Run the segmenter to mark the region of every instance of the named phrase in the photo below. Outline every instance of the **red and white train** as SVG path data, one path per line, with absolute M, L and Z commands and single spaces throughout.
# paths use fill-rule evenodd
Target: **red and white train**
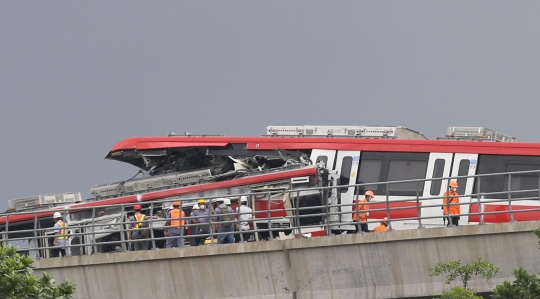
M 250 202 L 256 213 L 256 219 L 266 218 L 268 208 L 283 212 L 272 212 L 271 226 L 285 228 L 291 225 L 284 208 L 299 206 L 305 207 L 326 205 L 319 192 L 301 193 L 299 198 L 291 198 L 290 190 L 320 186 L 325 181 L 316 165 L 323 165 L 328 171 L 339 174 L 339 185 L 368 184 L 360 188 L 340 187 L 339 202 L 341 215 L 324 220 L 322 216 L 302 218 L 300 224 L 312 227 L 320 224 L 321 228 L 315 230 L 322 234 L 324 221 L 340 223 L 333 231 L 354 231 L 352 217 L 354 200 L 366 190 L 373 190 L 376 196 L 370 208 L 381 209 L 387 206 L 386 199 L 392 207 L 405 207 L 390 214 L 394 229 L 418 228 L 417 216 L 432 217 L 421 222 L 426 227 L 443 226 L 441 205 L 443 193 L 447 190 L 447 179 L 435 180 L 431 179 L 533 170 L 540 170 L 540 143 L 522 143 L 509 136 L 480 127 L 451 127 L 443 139 L 429 140 L 421 133 L 402 127 L 346 126 L 269 126 L 264 137 L 248 137 L 173 135 L 162 137 L 136 137 L 123 140 L 113 146 L 105 158 L 131 164 L 143 171 L 147 176 L 109 184 L 96 186 L 91 189 L 92 198 L 84 202 L 70 204 L 78 212 L 72 212 L 71 226 L 88 221 L 87 213 L 91 207 L 118 204 L 150 203 L 160 199 L 193 199 L 220 196 L 236 199 L 240 194 L 255 193 Z M 471 200 L 472 194 L 485 193 L 489 199 L 507 199 L 510 189 L 512 199 L 524 199 L 511 205 L 516 210 L 539 206 L 539 173 L 513 174 L 511 180 L 505 175 L 463 178 L 458 178 L 462 217 L 460 223 L 479 222 L 478 216 L 467 217 L 471 206 L 471 212 L 478 212 L 477 197 Z M 0 217 L 0 229 L 5 230 L 7 221 L 10 228 L 34 222 L 35 211 Z M 515 220 L 538 220 L 540 213 L 525 212 L 516 214 Z M 482 206 L 484 212 L 505 210 L 509 203 L 500 203 Z M 510 221 L 507 214 L 485 216 L 484 222 L 497 222 Z M 283 190 L 283 194 L 269 199 L 255 194 L 270 190 Z M 370 219 L 380 219 L 387 215 L 385 210 L 370 213 Z M 37 219 L 49 219 L 53 211 L 38 212 Z M 258 228 L 267 228 L 268 220 L 256 222 Z M 418 181 L 387 184 L 378 182 L 398 181 L 413 180 Z M 192 206 L 193 201 L 185 201 L 184 208 Z M 15 210 L 19 210 L 15 201 L 11 207 Z

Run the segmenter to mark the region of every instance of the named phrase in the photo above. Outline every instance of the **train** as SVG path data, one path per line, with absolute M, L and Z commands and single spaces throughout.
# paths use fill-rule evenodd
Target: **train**
M 499 210 L 511 205 L 516 209 L 539 206 L 538 194 L 539 174 L 533 171 L 540 170 L 540 143 L 524 143 L 511 136 L 482 127 L 449 127 L 445 135 L 435 139 L 428 139 L 423 133 L 401 126 L 267 126 L 264 136 L 250 137 L 170 134 L 162 137 L 135 137 L 121 140 L 106 154 L 105 159 L 131 164 L 139 170 L 140 176 L 121 181 L 94 186 L 90 190 L 91 198 L 52 204 L 32 204 L 27 197 L 24 205 L 17 205 L 17 199 L 10 204 L 12 215 L 0 217 L 0 230 L 6 231 L 8 223 L 10 231 L 37 222 L 43 227 L 52 226 L 49 219 L 54 211 L 69 208 L 68 224 L 72 227 L 89 222 L 96 207 L 107 207 L 93 222 L 111 223 L 110 231 L 105 230 L 100 237 L 104 238 L 118 231 L 118 224 L 132 212 L 116 205 L 142 204 L 147 210 L 151 202 L 181 200 L 187 212 L 198 198 L 229 197 L 235 204 L 241 194 L 251 194 L 249 205 L 255 210 L 255 227 L 264 230 L 270 227 L 286 231 L 291 225 L 292 208 L 303 208 L 298 213 L 320 215 L 315 217 L 306 217 L 296 224 L 306 226 L 312 235 L 325 235 L 329 233 L 324 227 L 326 223 L 334 223 L 331 233 L 350 233 L 357 230 L 352 218 L 356 202 L 367 189 L 375 192 L 370 219 L 380 219 L 390 215 L 393 229 L 410 229 L 419 227 L 418 217 L 422 215 L 421 227 L 438 227 L 444 225 L 441 208 L 442 196 L 448 189 L 449 178 L 456 178 L 462 206 L 462 224 L 480 222 L 478 216 L 469 216 L 469 212 Z M 168 206 L 159 204 L 151 206 L 158 223 Z M 336 214 L 325 218 L 319 208 L 305 209 L 330 205 Z M 310 192 L 304 189 L 333 186 L 334 193 Z M 509 221 L 507 216 L 489 216 L 486 221 L 496 222 Z M 525 213 L 516 219 L 538 220 L 537 213 Z M 256 195 L 269 190 L 281 190 L 270 197 Z M 389 215 L 383 208 L 403 207 Z M 501 200 L 482 205 L 481 200 Z M 513 203 L 503 202 L 510 197 L 518 202 Z M 272 220 L 266 219 L 270 208 Z

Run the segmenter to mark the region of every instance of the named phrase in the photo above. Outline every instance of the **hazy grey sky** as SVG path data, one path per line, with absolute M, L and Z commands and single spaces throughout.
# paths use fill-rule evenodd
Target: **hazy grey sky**
M 33 1 L 0 1 L 0 98 L 1 102 L 0 207 L 4 210 L 8 199 L 47 193 L 79 191 L 87 198 L 93 185 L 127 179 L 138 171 L 132 165 L 102 160 L 110 148 L 123 138 L 148 135 L 164 135 L 169 132 L 222 133 L 229 135 L 261 135 L 269 124 L 402 125 L 422 132 L 431 138 L 444 135 L 448 125 L 485 126 L 514 136 L 523 141 L 540 141 L 538 126 L 538 98 L 540 94 L 540 1 L 485 1 L 154 1 Z

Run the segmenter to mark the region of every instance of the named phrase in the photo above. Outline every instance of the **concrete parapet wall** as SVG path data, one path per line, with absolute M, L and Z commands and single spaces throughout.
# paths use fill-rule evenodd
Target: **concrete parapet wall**
M 68 279 L 77 284 L 77 299 L 104 298 L 277 298 L 397 298 L 438 295 L 445 286 L 442 277 L 428 277 L 428 269 L 437 263 L 459 260 L 466 264 L 480 257 L 503 268 L 502 274 L 487 283 L 481 278 L 473 279 L 470 285 L 480 291 L 487 291 L 505 280 L 512 280 L 512 270 L 519 267 L 540 273 L 540 265 L 538 240 L 532 231 L 540 227 L 540 222 L 517 222 L 511 223 L 409 230 L 288 240 L 167 249 L 133 252 L 103 254 L 39 260 L 35 262 L 36 272 L 45 271 L 58 280 Z

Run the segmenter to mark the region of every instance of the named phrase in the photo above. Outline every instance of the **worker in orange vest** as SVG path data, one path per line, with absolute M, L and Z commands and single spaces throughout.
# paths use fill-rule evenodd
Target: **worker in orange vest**
M 379 222 L 382 224 L 375 228 L 373 232 L 387 232 L 389 230 L 388 225 L 388 218 L 384 216 L 383 221 Z
M 443 204 L 442 208 L 446 220 L 448 213 L 448 209 L 450 212 L 450 219 L 448 222 L 448 226 L 455 225 L 453 226 L 458 226 L 458 222 L 460 218 L 459 214 L 460 214 L 459 196 L 457 192 L 458 183 L 454 180 L 449 183 L 450 190 L 444 193 L 443 198 Z
M 183 232 L 186 224 L 185 215 L 184 211 L 181 210 L 179 201 L 175 201 L 177 202 L 173 202 L 173 209 L 167 212 L 167 217 L 166 226 L 170 226 L 169 228 L 165 228 L 164 232 L 166 237 L 174 237 L 176 238 L 166 239 L 166 248 L 183 247 L 184 243 Z
M 372 200 L 370 199 L 375 197 L 374 192 L 370 190 L 369 190 L 365 192 L 365 198 L 357 202 L 356 212 L 355 210 L 353 213 L 353 221 L 358 222 L 357 227 L 357 232 L 369 232 L 368 228 L 367 219 L 369 215 L 368 209 L 370 204 L 366 204 Z

